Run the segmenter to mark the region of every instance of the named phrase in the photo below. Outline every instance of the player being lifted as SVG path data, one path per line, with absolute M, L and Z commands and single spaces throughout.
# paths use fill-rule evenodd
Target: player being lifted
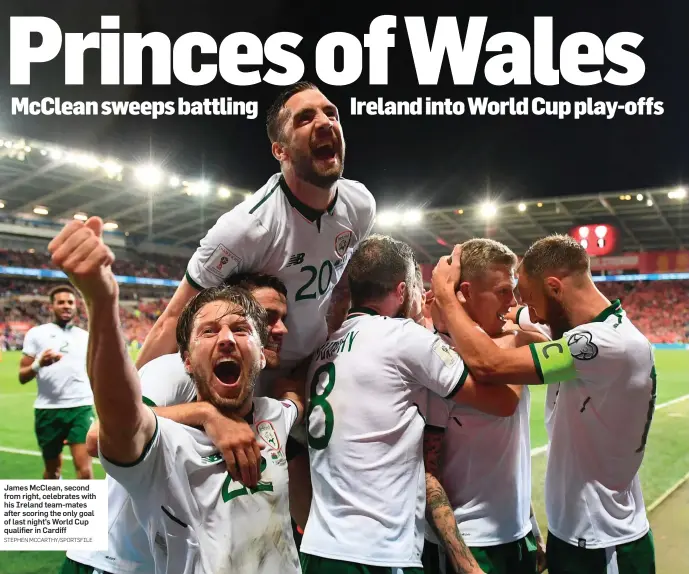
M 66 440 L 69 445 L 78 479 L 93 479 L 92 463 L 86 448 L 86 436 L 89 428 L 94 419 L 93 406 L 94 401 L 85 365 L 88 343 L 88 332 L 73 324 L 77 311 L 75 290 L 70 285 L 60 285 L 50 291 L 49 296 L 54 318 L 53 322 L 31 328 L 26 334 L 23 345 L 23 356 L 20 362 L 19 380 L 22 385 L 36 378 L 38 390 L 35 404 L 35 431 L 45 465 L 43 479 L 57 479 L 61 477 L 62 465 L 62 451 Z
M 90 344 L 87 364 L 99 418 L 99 454 L 106 472 L 123 485 L 132 498 L 135 513 L 147 533 L 158 573 L 200 574 L 210 572 L 299 573 L 299 561 L 290 528 L 287 467 L 283 445 L 292 426 L 302 413 L 299 403 L 252 397 L 256 378 L 266 363 L 263 348 L 267 340 L 266 312 L 246 290 L 228 287 L 206 289 L 187 304 L 180 318 L 176 334 L 187 372 L 194 378 L 199 396 L 221 411 L 249 418 L 264 451 L 261 458 L 262 480 L 254 490 L 232 480 L 216 448 L 203 431 L 159 417 L 143 403 L 139 379 L 127 353 L 119 327 L 118 288 L 110 267 L 115 258 L 102 239 L 102 220 L 93 217 L 85 223 L 70 222 L 49 245 L 54 263 L 64 270 L 84 296 L 89 313 Z
M 488 574 L 534 574 L 544 568 L 545 546 L 531 508 L 530 395 L 528 388 L 521 385 L 510 385 L 515 394 L 515 413 L 508 417 L 498 417 L 465 405 L 459 405 L 429 393 L 427 404 L 419 404 L 427 421 L 426 441 L 428 445 L 427 470 L 438 467 L 440 481 L 447 494 L 464 539 L 481 568 Z M 460 291 L 466 301 L 464 308 L 482 329 L 502 347 L 518 347 L 546 340 L 542 335 L 528 332 L 506 330 L 505 314 L 514 302 L 515 272 L 518 257 L 506 246 L 490 239 L 473 239 L 462 244 Z M 436 540 L 427 530 L 427 541 L 424 556 L 425 574 L 453 571 L 435 544 Z M 452 344 L 440 315 L 434 308 L 433 323 L 443 339 Z
M 163 354 L 175 352 L 175 327 L 183 306 L 200 289 L 218 285 L 229 275 L 244 271 L 268 273 L 282 280 L 288 289 L 290 313 L 286 324 L 290 334 L 285 339 L 281 354 L 283 371 L 293 368 L 327 338 L 326 315 L 333 289 L 341 278 L 352 251 L 370 232 L 375 219 L 375 200 L 365 186 L 359 182 L 342 178 L 345 155 L 345 142 L 337 108 L 315 85 L 302 81 L 282 92 L 268 111 L 267 129 L 273 155 L 280 164 L 280 172 L 273 175 L 253 196 L 220 217 L 204 238 L 189 263 L 186 274 L 169 304 L 148 335 L 137 361 L 138 367 Z
M 451 258 L 443 257 L 433 271 L 432 288 L 454 343 L 474 376 L 487 382 L 547 384 L 546 423 L 550 441 L 545 493 L 548 524 L 547 559 L 550 574 L 601 574 L 614 571 L 623 574 L 649 574 L 655 571 L 653 543 L 638 476 L 654 409 L 656 394 L 656 376 L 652 346 L 628 318 L 618 301 L 610 302 L 596 287 L 590 273 L 590 261 L 585 249 L 570 237 L 556 235 L 539 240 L 528 249 L 519 267 L 518 284 L 520 295 L 534 321 L 549 324 L 553 340 L 517 349 L 501 349 L 480 330 L 462 307 L 455 294 L 461 271 L 461 246 L 455 246 Z
M 273 156 L 280 164 L 280 172 L 270 177 L 264 186 L 249 199 L 222 216 L 204 238 L 189 263 L 186 274 L 170 302 L 150 332 L 137 359 L 138 368 L 161 355 L 170 354 L 160 369 L 169 375 L 170 362 L 177 363 L 178 376 L 171 378 L 170 385 L 183 384 L 186 378 L 179 360 L 175 355 L 175 326 L 182 309 L 188 300 L 201 289 L 220 284 L 227 276 L 240 272 L 262 272 L 279 278 L 287 287 L 290 312 L 286 323 L 289 333 L 282 344 L 280 369 L 263 373 L 256 390 L 256 396 L 264 395 L 270 382 L 290 371 L 326 339 L 328 332 L 326 319 L 333 294 L 347 285 L 342 280 L 347 262 L 353 250 L 370 232 L 374 223 L 376 207 L 374 198 L 362 183 L 342 178 L 345 155 L 345 141 L 337 107 L 313 84 L 300 81 L 281 93 L 267 112 L 267 130 Z M 291 438 L 290 451 L 296 458 L 290 461 L 290 472 L 299 484 L 309 472 L 304 452 L 298 454 L 297 443 Z M 339 307 L 348 308 L 349 298 L 335 293 Z M 304 444 L 303 428 L 296 428 L 294 433 Z M 335 309 L 333 316 L 341 316 L 341 312 Z
M 408 318 L 420 311 L 420 292 L 416 285 L 413 251 L 409 246 L 390 237 L 375 235 L 363 241 L 347 267 L 352 306 L 346 320 L 315 353 L 307 374 L 308 412 L 307 423 L 313 497 L 301 547 L 303 572 L 325 574 L 390 572 L 390 568 L 420 573 L 426 505 L 426 485 L 422 454 L 424 422 L 415 403 L 417 396 L 428 388 L 444 397 L 453 396 L 455 401 L 468 403 L 496 413 L 514 410 L 512 389 L 474 384 L 460 357 L 437 336 Z M 435 511 L 429 521 L 447 536 L 443 540 L 458 572 L 481 572 L 462 541 L 450 507 L 442 514 L 436 505 L 428 506 Z M 438 524 L 432 519 L 449 519 L 450 524 Z

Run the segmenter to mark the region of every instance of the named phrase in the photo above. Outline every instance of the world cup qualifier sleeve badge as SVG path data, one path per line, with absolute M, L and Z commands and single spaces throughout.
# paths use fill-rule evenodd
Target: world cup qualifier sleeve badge
M 352 231 L 348 230 L 337 235 L 335 241 L 335 251 L 339 258 L 343 258 L 347 251 L 351 243 L 352 237 Z

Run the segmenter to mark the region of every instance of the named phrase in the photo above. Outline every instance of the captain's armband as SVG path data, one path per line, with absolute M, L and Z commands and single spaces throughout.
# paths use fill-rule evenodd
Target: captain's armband
M 532 343 L 529 345 L 536 369 L 539 377 L 544 384 L 550 384 L 563 382 L 569 380 L 575 379 L 577 375 L 573 357 L 565 338 L 558 339 L 560 340 Z

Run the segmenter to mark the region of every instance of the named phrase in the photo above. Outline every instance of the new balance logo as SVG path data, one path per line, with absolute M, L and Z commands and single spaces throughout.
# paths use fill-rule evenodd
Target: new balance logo
M 295 265 L 299 265 L 303 263 L 305 255 L 304 253 L 297 253 L 299 254 L 292 255 L 289 259 L 287 264 L 287 268 L 288 267 Z

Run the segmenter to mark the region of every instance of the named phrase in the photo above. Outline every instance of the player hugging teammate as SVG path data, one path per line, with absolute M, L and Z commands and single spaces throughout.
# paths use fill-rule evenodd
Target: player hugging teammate
M 390 237 L 372 234 L 376 202 L 363 184 L 342 178 L 345 144 L 337 109 L 313 84 L 299 83 L 280 96 L 268 114 L 268 136 L 280 169 L 255 196 L 221 217 L 192 257 L 184 280 L 145 343 L 136 370 L 118 333 L 118 288 L 110 269 L 114 256 L 102 241 L 102 221 L 70 222 L 50 245 L 51 256 L 83 294 L 89 313 L 88 372 L 99 420 L 92 431 L 93 445 L 109 475 L 111 504 L 116 500 L 122 519 L 110 521 L 110 549 L 100 557 L 69 555 L 62 572 L 73 574 L 212 574 L 236 572 L 250 574 L 529 573 L 549 568 L 550 574 L 654 573 L 653 543 L 637 478 L 656 394 L 652 347 L 630 322 L 618 302 L 611 303 L 594 287 L 585 250 L 567 237 L 553 236 L 534 243 L 518 266 L 515 254 L 498 242 L 478 238 L 457 247 L 434 268 L 430 306 L 411 247 Z M 550 445 L 546 482 L 547 548 L 532 513 L 528 389 L 530 384 L 548 384 L 547 421 Z M 518 279 L 523 308 L 515 325 L 506 322 Z M 298 548 L 292 529 L 295 525 L 305 534 Z

